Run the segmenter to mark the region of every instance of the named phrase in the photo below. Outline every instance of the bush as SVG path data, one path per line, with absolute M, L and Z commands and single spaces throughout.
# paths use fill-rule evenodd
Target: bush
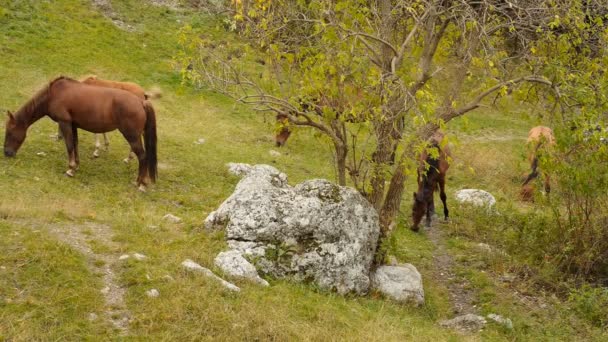
M 608 168 L 606 162 L 608 158 L 608 132 L 599 126 L 579 125 L 579 129 L 558 131 L 557 148 L 543 161 L 544 167 L 553 175 L 557 188 L 548 201 L 553 214 L 553 223 L 549 230 L 548 241 L 544 241 L 542 245 L 564 271 L 575 275 L 597 280 L 608 278 Z
M 590 322 L 599 327 L 608 327 L 608 288 L 596 288 L 586 285 L 579 289 L 573 290 L 570 294 L 568 301 L 578 315 L 582 318 Z

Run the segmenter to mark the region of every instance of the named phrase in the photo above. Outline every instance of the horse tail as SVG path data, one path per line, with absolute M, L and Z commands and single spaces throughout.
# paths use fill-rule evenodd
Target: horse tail
M 156 181 L 157 173 L 157 142 L 156 119 L 155 111 L 150 102 L 144 101 L 143 103 L 146 114 L 146 120 L 144 130 L 144 143 L 146 159 L 146 164 L 150 178 L 154 182 Z
M 537 177 L 538 177 L 538 172 L 537 170 L 539 161 L 538 154 L 539 151 L 543 144 L 543 142 L 542 141 L 538 141 L 535 146 L 531 157 L 532 158 L 531 163 L 531 172 L 527 177 L 522 186 L 526 186 L 529 182 Z

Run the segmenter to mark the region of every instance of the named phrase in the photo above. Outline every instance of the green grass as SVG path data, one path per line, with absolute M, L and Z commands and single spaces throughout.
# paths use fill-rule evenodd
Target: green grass
M 447 289 L 425 277 L 426 305 L 420 309 L 397 305 L 372 294 L 368 297 L 343 297 L 317 290 L 313 286 L 273 280 L 270 289 L 236 281 L 244 290 L 237 295 L 226 292 L 215 283 L 181 271 L 179 263 L 188 257 L 210 268 L 217 253 L 226 247 L 221 233 L 209 233 L 201 229 L 203 219 L 231 193 L 238 179 L 227 172 L 226 162 L 267 163 L 287 173 L 292 184 L 311 178 L 334 178 L 329 147 L 305 129 L 297 130 L 280 157 L 271 157 L 273 116 L 263 116 L 220 95 L 205 91 L 196 92 L 182 85 L 170 62 L 178 46 L 178 31 L 185 23 L 214 39 L 236 40 L 211 18 L 187 11 L 173 11 L 141 1 L 112 1 L 113 7 L 123 20 L 137 28 L 135 32 L 120 31 L 85 0 L 31 1 L 0 1 L 0 110 L 15 110 L 37 90 L 59 74 L 77 78 L 90 73 L 109 79 L 134 81 L 146 87 L 159 86 L 163 91 L 163 98 L 154 102 L 158 117 L 159 153 L 159 182 L 145 194 L 138 192 L 131 182 L 136 178 L 136 164 L 122 164 L 129 147 L 117 133 L 110 133 L 110 151 L 93 160 L 93 134 L 80 133 L 81 168 L 73 180 L 63 175 L 68 163 L 63 143 L 50 139 L 57 125 L 45 118 L 31 127 L 26 141 L 15 159 L 0 158 L 0 290 L 0 340 L 121 340 L 120 334 L 102 319 L 89 321 L 89 313 L 103 313 L 102 275 L 92 273 L 89 259 L 47 233 L 44 227 L 50 222 L 81 229 L 96 253 L 117 255 L 138 252 L 149 256 L 145 261 L 127 260 L 116 269 L 119 283 L 127 287 L 126 304 L 132 315 L 128 336 L 138 340 L 408 340 L 425 341 L 458 340 L 569 340 L 600 339 L 600 333 L 579 320 L 570 328 L 571 318 L 558 303 L 557 313 L 541 309 L 533 311 L 514 303 L 511 289 L 505 289 L 484 273 L 505 267 L 506 261 L 485 260 L 466 244 L 466 239 L 473 240 L 481 225 L 453 202 L 452 192 L 463 187 L 483 188 L 497 195 L 499 211 L 508 207 L 517 194 L 520 174 L 526 171 L 523 143 L 534 113 L 522 113 L 516 104 L 505 105 L 499 110 L 487 109 L 450 124 L 455 162 L 450 171 L 447 188 L 454 222 L 445 228 L 462 234 L 464 241 L 449 245 L 451 253 L 464 255 L 462 274 L 482 293 L 483 311 L 492 309 L 513 319 L 516 327 L 514 333 L 492 325 L 479 334 L 461 336 L 439 327 L 435 320 L 451 316 Z M 424 276 L 432 271 L 433 246 L 424 235 L 409 232 L 409 202 L 404 200 L 402 220 L 388 246 L 391 254 L 418 267 Z M 110 226 L 117 249 L 97 240 L 84 222 L 96 222 Z M 169 212 L 181 217 L 184 222 L 174 225 L 160 219 Z M 144 294 L 153 287 L 162 294 L 153 300 Z M 193 143 L 201 137 L 207 141 L 201 145 Z M 94 261 L 92 266 L 103 267 L 102 261 Z M 407 194 L 415 187 L 410 181 Z M 464 261 L 482 259 L 469 264 Z

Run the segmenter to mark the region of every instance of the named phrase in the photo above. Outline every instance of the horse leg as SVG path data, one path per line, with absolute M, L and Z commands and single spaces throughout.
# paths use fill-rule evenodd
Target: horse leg
M 62 126 L 58 125 L 58 129 L 56 138 L 57 140 L 58 141 L 63 139 L 62 130 L 61 132 L 61 127 Z
M 431 198 L 427 206 L 426 219 L 426 226 L 429 227 L 431 226 L 432 214 L 433 216 L 434 210 L 434 196 L 432 193 Z
M 445 175 L 441 175 L 439 181 L 440 193 L 440 197 L 442 201 L 444 209 L 444 217 L 447 222 L 449 215 L 449 211 L 447 205 L 447 197 L 445 191 Z
M 74 153 L 74 144 L 72 124 L 65 122 L 58 123 L 59 124 L 66 147 L 68 158 L 68 162 L 69 168 L 65 174 L 70 177 L 72 177 L 75 175 L 75 171 L 77 167 L 76 160 Z
M 132 151 L 137 156 L 139 164 L 137 183 L 138 189 L 145 192 L 147 183 L 147 176 L 146 157 L 144 149 L 141 135 L 135 135 L 127 134 L 123 133 L 123 135 L 128 141 Z
M 130 161 L 136 157 L 136 155 L 132 150 L 128 153 L 130 154 L 124 159 L 123 158 L 123 162 L 128 164 Z
M 78 133 L 77 128 L 75 124 L 72 124 L 72 135 L 74 150 L 74 154 L 75 168 L 78 169 L 80 163 L 78 149 Z
M 109 141 L 105 132 L 104 134 L 103 132 L 104 144 L 105 151 L 108 151 L 109 147 Z
M 96 158 L 100 156 L 99 150 L 100 150 L 101 145 L 99 137 L 99 134 L 95 134 L 95 149 L 93 153 L 93 157 Z
M 550 177 L 549 175 L 545 175 L 545 185 L 544 183 L 545 191 L 548 195 L 549 194 L 551 190 L 550 181 Z

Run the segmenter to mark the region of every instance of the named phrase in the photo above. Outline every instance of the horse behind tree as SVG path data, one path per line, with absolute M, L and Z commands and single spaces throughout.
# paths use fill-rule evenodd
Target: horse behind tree
M 529 183 L 539 176 L 538 166 L 539 162 L 539 157 L 545 148 L 555 145 L 555 140 L 551 128 L 543 126 L 537 126 L 532 128 L 529 132 L 527 140 L 528 156 L 531 166 L 531 171 L 522 185 L 521 196 L 523 200 L 531 200 L 533 195 L 533 188 Z M 544 179 L 544 188 L 546 193 L 550 193 L 550 177 L 547 173 L 543 171 Z
M 66 77 L 59 77 L 49 83 L 15 113 L 8 112 L 4 146 L 4 155 L 13 158 L 24 141 L 29 126 L 46 115 L 58 123 L 65 140 L 69 163 L 66 175 L 73 177 L 79 166 L 78 145 L 78 128 L 95 133 L 103 133 L 118 129 L 129 144 L 139 160 L 139 168 L 137 184 L 142 191 L 146 185 L 156 180 L 157 170 L 157 144 L 155 111 L 151 104 L 124 90 L 88 85 Z M 145 140 L 142 144 L 142 133 Z
M 443 204 L 445 221 L 449 216 L 449 211 L 447 205 L 447 197 L 445 193 L 445 178 L 449 165 L 448 161 L 450 154 L 448 145 L 441 147 L 441 143 L 444 137 L 443 133 L 437 131 L 431 138 L 429 142 L 430 148 L 438 150 L 438 156 L 435 157 L 425 149 L 419 157 L 420 163 L 418 169 L 418 190 L 413 194 L 414 200 L 412 211 L 412 215 L 413 223 L 412 230 L 418 232 L 422 217 L 426 215 L 426 227 L 430 226 L 432 217 L 435 212 L 434 203 L 434 193 L 438 188 L 440 191 L 440 197 Z

